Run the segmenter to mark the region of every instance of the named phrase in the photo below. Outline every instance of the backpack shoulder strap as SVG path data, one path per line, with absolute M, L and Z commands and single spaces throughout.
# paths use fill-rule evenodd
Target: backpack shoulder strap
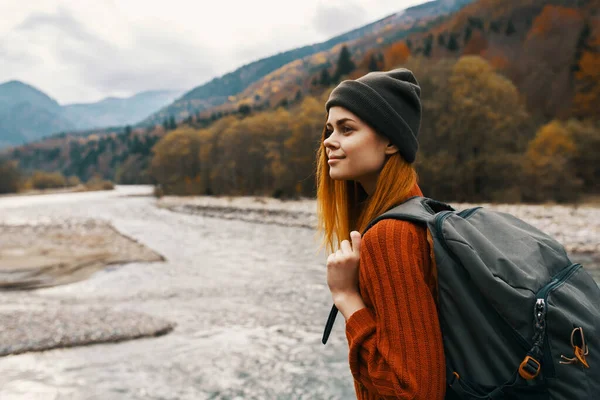
M 363 235 L 373 226 L 378 222 L 384 219 L 398 219 L 425 225 L 434 219 L 436 214 L 441 211 L 456 211 L 450 205 L 426 197 L 414 196 L 377 217 L 371 221 L 363 233 Z
M 437 213 L 444 210 L 451 211 L 455 211 L 450 205 L 425 197 L 416 196 L 406 200 L 401 204 L 389 210 L 371 221 L 363 233 L 363 235 L 373 226 L 378 222 L 384 219 L 397 219 L 426 225 L 434 220 Z M 334 323 L 338 311 L 335 305 L 333 305 L 330 312 L 324 331 L 321 343 L 326 344 Z

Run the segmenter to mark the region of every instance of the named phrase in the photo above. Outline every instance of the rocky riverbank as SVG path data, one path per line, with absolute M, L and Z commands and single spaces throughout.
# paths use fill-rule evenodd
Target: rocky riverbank
M 33 224 L 14 224 L 0 223 L 0 289 L 30 289 L 53 286 L 85 279 L 95 272 L 110 265 L 134 262 L 145 262 L 164 261 L 163 257 L 151 249 L 120 233 L 107 222 L 94 220 L 80 221 L 49 221 Z
M 119 232 L 107 222 L 95 220 L 79 221 L 66 221 L 49 220 L 34 224 L 0 224 L 0 290 L 29 290 L 75 282 L 87 278 L 95 272 L 108 266 L 136 262 L 164 261 L 164 257 L 145 246 Z M 48 302 L 41 305 L 17 306 L 13 303 L 6 303 L 0 297 L 0 356 L 59 348 L 127 340 L 165 334 L 175 328 L 173 323 L 144 314 L 131 312 L 117 312 L 104 307 L 84 308 L 71 304 L 59 304 Z
M 0 310 L 0 356 L 16 354 L 32 351 L 37 351 L 102 343 L 111 343 L 140 338 L 164 335 L 172 330 L 175 324 L 159 318 L 136 312 L 116 311 L 100 307 L 92 309 L 87 308 L 47 306 L 40 310 Z
M 166 196 L 157 201 L 158 206 L 172 211 L 228 219 L 233 219 L 257 223 L 262 223 L 315 229 L 317 222 L 315 200 L 309 199 L 286 201 L 263 197 L 211 197 L 207 196 L 187 197 Z M 512 214 L 554 237 L 565 246 L 568 252 L 579 258 L 591 261 L 591 266 L 597 279 L 600 279 L 600 273 L 597 266 L 600 262 L 600 207 L 589 205 L 580 206 L 574 205 L 522 205 L 500 204 L 477 204 L 487 208 Z M 452 207 L 458 210 L 474 207 L 474 204 L 456 203 Z

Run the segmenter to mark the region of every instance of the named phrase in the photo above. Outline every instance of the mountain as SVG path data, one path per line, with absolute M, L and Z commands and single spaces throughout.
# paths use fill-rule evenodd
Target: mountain
M 127 98 L 120 98 L 110 97 L 95 103 L 77 104 L 72 104 L 63 106 L 63 115 L 75 124 L 75 128 L 83 130 L 104 127 L 129 125 L 134 124 L 147 117 L 151 113 L 175 100 L 183 92 L 163 90 L 165 91 L 150 91 L 142 92 Z
M 221 77 L 216 78 L 185 93 L 181 98 L 142 121 L 139 125 L 153 125 L 161 123 L 164 119 L 173 116 L 179 121 L 203 111 L 222 104 L 272 72 L 294 61 L 334 48 L 339 44 L 352 41 L 377 34 L 385 36 L 386 41 L 394 41 L 409 28 L 445 14 L 454 12 L 474 0 L 435 0 L 392 15 L 338 36 L 321 43 L 310 45 L 284 52 L 245 65 Z M 396 36 L 389 34 L 395 32 Z
M 74 174 L 85 180 L 97 173 L 120 182 L 147 182 L 151 163 L 155 158 L 152 146 L 165 136 L 177 144 L 170 155 L 174 168 L 186 168 L 179 153 L 190 155 L 188 140 L 197 138 L 209 149 L 231 143 L 225 154 L 237 154 L 250 142 L 271 135 L 271 126 L 297 136 L 294 141 L 281 141 L 274 147 L 265 146 L 265 151 L 275 151 L 279 145 L 293 147 L 322 127 L 305 116 L 312 113 L 321 115 L 327 92 L 337 81 L 318 82 L 319 75 L 326 71 L 333 73 L 343 45 L 347 45 L 357 69 L 348 75 L 352 78 L 372 69 L 385 70 L 404 65 L 415 71 L 422 88 L 423 103 L 432 117 L 425 118 L 423 125 L 431 134 L 433 122 L 450 118 L 448 105 L 451 98 L 468 96 L 459 90 L 474 90 L 486 95 L 492 84 L 497 86 L 492 92 L 511 93 L 511 105 L 525 103 L 527 107 L 527 127 L 506 131 L 507 135 L 516 134 L 515 141 L 531 139 L 540 127 L 554 120 L 568 122 L 569 128 L 583 132 L 592 144 L 597 130 L 579 126 L 575 118 L 600 120 L 600 39 L 600 0 L 581 0 L 573 4 L 572 0 L 522 0 L 516 3 L 499 0 L 479 0 L 471 3 L 440 0 L 393 15 L 377 22 L 377 27 L 363 30 L 364 35 L 325 50 L 293 60 L 250 84 L 241 92 L 227 96 L 225 103 L 193 115 L 178 128 L 172 123 L 162 125 L 166 113 L 155 120 L 159 126 L 103 129 L 60 135 L 13 149 L 8 156 L 18 161 L 25 171 L 37 169 Z M 490 68 L 493 78 L 482 87 L 456 84 L 452 76 L 479 73 Z M 504 118 L 507 109 L 474 101 L 466 110 L 489 119 Z M 224 77 L 211 81 L 222 98 L 231 89 Z M 452 13 L 440 14 L 433 11 L 436 5 L 441 7 L 464 6 Z M 581 156 L 593 164 L 596 145 L 590 144 L 590 153 Z M 162 111 L 176 106 L 195 91 L 191 91 Z M 243 81 L 241 71 L 251 72 L 246 65 L 233 73 Z M 222 167 L 211 163 L 201 164 L 212 172 Z M 192 184 L 195 172 L 190 172 L 182 186 Z M 219 95 L 193 101 L 209 103 Z M 291 122 L 285 119 L 286 115 L 300 115 Z M 178 119 L 185 115 L 183 102 Z M 594 166 L 586 176 L 594 176 Z M 276 154 L 271 154 L 272 160 L 280 160 Z M 245 169 L 246 164 L 231 163 Z M 422 15 L 411 19 L 406 15 Z M 460 63 L 459 71 L 453 68 Z
M 7 146 L 24 144 L 59 132 L 81 130 L 103 127 L 131 125 L 139 121 L 166 104 L 170 103 L 180 95 L 182 91 L 150 91 L 139 93 L 128 98 L 108 98 L 95 103 L 62 105 L 46 94 L 30 85 L 19 81 L 10 81 L 0 85 L 0 148 Z
M 53 133 L 62 130 L 74 129 L 75 125 L 63 116 L 61 107 L 58 102 L 36 88 L 19 81 L 9 81 L 0 85 L 0 147 L 8 145 L 21 144 Z

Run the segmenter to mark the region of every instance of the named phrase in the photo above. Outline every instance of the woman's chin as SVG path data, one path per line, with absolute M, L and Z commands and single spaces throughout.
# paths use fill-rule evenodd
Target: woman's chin
M 347 180 L 351 179 L 351 178 L 342 173 L 335 171 L 330 170 L 329 175 L 332 180 Z

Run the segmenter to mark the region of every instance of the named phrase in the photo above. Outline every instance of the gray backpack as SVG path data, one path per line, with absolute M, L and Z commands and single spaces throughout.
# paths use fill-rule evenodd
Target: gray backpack
M 512 215 L 476 207 L 457 212 L 449 205 L 422 197 L 414 197 L 371 221 L 367 230 L 380 220 L 389 218 L 405 220 L 425 225 L 432 234 L 438 275 L 438 304 L 447 368 L 447 398 L 472 399 L 545 399 L 553 400 L 600 399 L 600 288 L 580 264 L 571 262 L 562 245 L 544 233 Z M 325 344 L 337 312 L 334 305 L 322 339 Z

